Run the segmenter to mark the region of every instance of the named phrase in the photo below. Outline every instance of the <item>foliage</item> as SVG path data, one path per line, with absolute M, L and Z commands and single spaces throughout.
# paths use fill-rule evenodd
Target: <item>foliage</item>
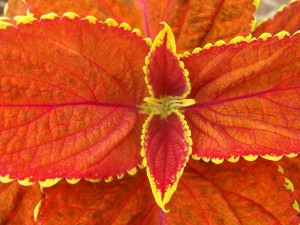
M 5 13 L 14 20 L 5 17 L 0 20 L 0 149 L 0 181 L 7 184 L 2 184 L 0 195 L 2 224 L 46 224 L 276 224 L 299 224 L 300 220 L 297 215 L 299 195 L 298 185 L 300 133 L 300 30 L 299 0 L 293 1 L 273 18 L 257 25 L 252 15 L 258 6 L 258 1 L 247 0 L 237 1 L 166 1 L 121 0 L 95 1 L 56 1 L 51 3 L 38 0 L 17 1 L 11 0 Z M 36 182 L 41 185 L 41 193 Z M 140 169 L 146 169 L 135 174 Z

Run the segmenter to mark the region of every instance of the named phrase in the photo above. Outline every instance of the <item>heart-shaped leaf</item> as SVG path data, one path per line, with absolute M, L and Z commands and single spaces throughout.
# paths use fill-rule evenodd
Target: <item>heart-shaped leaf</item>
M 24 179 L 30 177 L 30 181 L 68 177 L 66 178 L 108 179 L 112 176 L 120 175 L 141 163 L 140 150 L 140 140 L 142 125 L 146 117 L 140 114 L 137 105 L 141 104 L 147 92 L 142 67 L 149 48 L 143 40 L 133 32 L 126 30 L 122 27 L 114 27 L 115 23 L 111 19 L 104 23 L 98 23 L 91 16 L 84 20 L 77 18 L 75 14 L 68 13 L 61 19 L 52 14 L 47 15 L 39 22 L 30 17 L 20 17 L 18 28 L 10 26 L 0 32 L 0 131 L 0 175 L 12 178 Z M 20 23 L 32 23 L 24 25 Z
M 194 98 L 197 103 L 189 108 L 184 112 L 192 133 L 193 144 L 193 153 L 199 158 L 214 158 L 218 163 L 224 158 L 235 161 L 241 155 L 250 160 L 254 160 L 258 154 L 268 159 L 278 160 L 285 154 L 298 153 L 300 144 L 300 53 L 294 49 L 300 49 L 300 37 L 299 33 L 289 37 L 287 33 L 283 32 L 272 38 L 267 35 L 249 43 L 241 38 L 236 38 L 228 45 L 216 46 L 200 51 L 196 49 L 193 55 L 181 59 L 190 73 L 190 78 L 192 86 L 192 92 L 189 98 Z

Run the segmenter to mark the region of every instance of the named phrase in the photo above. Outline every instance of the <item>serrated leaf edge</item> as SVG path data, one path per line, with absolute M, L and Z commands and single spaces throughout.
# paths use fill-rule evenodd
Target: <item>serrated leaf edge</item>
M 278 168 L 278 172 L 281 173 L 281 174 L 284 179 L 285 183 L 282 185 L 284 186 L 286 190 L 293 192 L 294 192 L 294 186 L 290 179 L 284 176 L 284 168 L 278 164 L 277 163 Z M 292 207 L 297 213 L 297 215 L 300 211 L 299 204 L 297 200 L 295 199 L 292 205 Z
M 197 47 L 193 49 L 191 53 L 187 51 L 181 54 L 179 54 L 179 60 L 193 56 L 198 54 L 202 51 L 211 49 L 212 48 L 219 47 L 225 45 L 235 45 L 239 43 L 245 42 L 249 43 L 260 40 L 265 41 L 269 39 L 272 39 L 277 38 L 280 40 L 286 38 L 292 38 L 293 36 L 300 35 L 300 30 L 297 31 L 291 35 L 289 32 L 283 30 L 273 35 L 267 32 L 262 34 L 258 37 L 254 37 L 248 36 L 247 37 L 237 36 L 233 38 L 227 43 L 225 41 L 221 40 L 220 40 L 214 43 L 216 44 L 207 43 L 203 48 Z

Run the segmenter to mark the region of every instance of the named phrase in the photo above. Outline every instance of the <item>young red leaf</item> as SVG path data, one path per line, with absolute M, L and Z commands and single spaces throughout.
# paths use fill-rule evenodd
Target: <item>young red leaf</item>
M 190 85 L 188 77 L 188 71 L 184 70 L 184 65 L 178 59 L 176 51 L 176 47 L 174 35 L 171 29 L 168 25 L 164 23 L 164 28 L 156 37 L 149 53 L 145 60 L 146 66 L 145 65 L 144 70 L 146 77 L 146 82 L 148 85 L 149 91 L 152 96 L 158 98 L 169 96 L 179 96 L 186 97 L 190 92 Z
M 152 199 L 144 171 L 133 177 L 118 181 L 114 181 L 108 184 L 94 184 L 83 181 L 74 186 L 63 181 L 51 188 L 42 189 L 47 196 L 42 202 L 38 216 L 38 222 L 44 225 L 56 223 L 72 225 L 80 223 L 99 224 L 132 224 L 151 225 L 160 224 L 164 225 L 171 224 L 210 224 L 214 225 L 223 224 L 250 224 L 257 225 L 280 224 L 287 225 L 299 223 L 299 219 L 296 215 L 296 211 L 291 206 L 293 199 L 283 185 L 285 181 L 272 162 L 258 160 L 257 162 L 249 163 L 243 161 L 236 164 L 226 163 L 217 165 L 195 162 L 191 162 L 192 167 L 187 167 L 185 172 L 181 179 L 176 193 L 169 204 L 170 212 L 165 215 Z
M 30 12 L 39 17 L 45 13 L 54 12 L 61 15 L 65 12 L 70 11 L 75 12 L 81 16 L 91 15 L 96 16 L 101 20 L 111 17 L 120 22 L 126 22 L 135 27 L 140 28 L 145 35 L 149 37 L 154 38 L 159 31 L 159 23 L 163 21 L 167 22 L 172 28 L 175 34 L 179 51 L 191 50 L 196 47 L 201 46 L 209 42 L 213 43 L 219 40 L 229 41 L 233 37 L 239 35 L 245 36 L 249 34 L 251 29 L 251 24 L 254 19 L 253 14 L 256 8 L 254 4 L 257 6 L 257 1 L 251 0 L 246 0 L 236 1 L 228 0 L 206 1 L 202 0 L 198 1 L 175 1 L 161 0 L 158 5 L 156 0 L 147 0 L 114 1 L 110 0 L 106 1 L 82 0 L 62 0 L 49 3 L 49 2 L 38 0 L 25 0 L 30 7 Z M 19 13 L 15 2 L 20 0 L 9 0 L 9 5 L 7 15 L 11 16 L 17 15 L 15 11 Z M 26 10 L 23 14 L 26 15 Z
M 17 181 L 15 181 L 8 184 L 0 184 L 0 224 L 18 225 L 23 224 L 29 225 L 30 224 L 35 224 L 34 217 L 34 209 L 38 202 L 43 199 L 43 195 L 41 192 L 38 184 L 35 184 L 29 187 L 19 185 Z
M 284 154 L 299 152 L 300 140 L 300 53 L 296 49 L 300 49 L 300 35 L 296 34 L 291 37 L 283 37 L 283 32 L 277 36 L 265 40 L 259 39 L 249 43 L 245 41 L 235 43 L 239 40 L 234 39 L 231 44 L 211 48 L 181 59 L 190 73 L 190 78 L 192 85 L 192 92 L 189 97 L 194 98 L 197 103 L 189 108 L 184 113 L 192 132 L 193 146 L 193 153 L 198 157 L 220 159 L 232 159 L 241 155 L 250 160 L 254 160 L 258 154 L 270 159 L 278 159 Z
M 165 211 L 165 204 L 168 203 L 176 189 L 180 178 L 191 153 L 191 142 L 189 129 L 181 113 L 177 111 L 166 117 L 163 117 L 159 115 L 151 115 L 148 119 L 144 126 L 142 141 L 143 150 L 142 151 L 142 155 L 144 158 L 144 165 L 147 166 L 147 173 L 151 186 L 153 194 L 158 205 Z
M 178 110 L 180 106 L 190 101 L 184 98 L 190 93 L 190 84 L 187 77 L 188 73 L 184 68 L 183 63 L 178 60 L 174 36 L 169 26 L 165 22 L 164 28 L 156 37 L 149 53 L 145 60 L 146 66 L 143 68 L 146 76 L 146 82 L 148 86 L 151 97 L 145 98 L 146 103 L 141 108 L 150 115 L 144 125 L 142 135 L 142 150 L 141 154 L 144 158 L 144 164 L 147 168 L 147 173 L 155 199 L 158 205 L 166 212 L 165 205 L 170 199 L 176 188 L 185 166 L 191 152 L 191 145 L 190 132 L 186 122 L 183 116 Z
M 257 37 L 263 33 L 266 32 L 273 34 L 275 34 L 283 30 L 284 30 L 288 32 L 293 33 L 299 30 L 300 30 L 300 0 L 295 0 L 297 1 L 293 1 L 288 5 L 284 8 L 277 12 L 277 14 L 272 19 L 268 19 L 260 24 L 256 27 L 252 34 L 253 36 Z
M 4 30 L 0 30 L 0 129 L 0 175 L 4 176 L 8 174 L 10 178 L 24 179 L 30 177 L 30 181 L 64 177 L 71 178 L 107 179 L 121 174 L 141 163 L 140 150 L 140 135 L 145 116 L 140 114 L 136 105 L 140 104 L 145 96 L 147 91 L 142 70 L 144 59 L 149 50 L 145 42 L 133 32 L 125 30 L 121 27 L 112 27 L 105 23 L 96 23 L 93 18 L 82 20 L 71 13 L 67 13 L 63 19 L 55 18 L 54 14 L 49 15 L 39 22 L 35 21 L 32 17 L 20 18 L 19 23 L 30 22 L 33 24 L 20 24 L 18 28 L 8 27 Z

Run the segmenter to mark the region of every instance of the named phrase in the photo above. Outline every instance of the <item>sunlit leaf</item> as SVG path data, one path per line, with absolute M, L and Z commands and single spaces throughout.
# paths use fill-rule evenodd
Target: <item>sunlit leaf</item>
M 168 205 L 170 213 L 163 213 L 153 200 L 144 171 L 139 172 L 136 176 L 107 184 L 103 183 L 94 184 L 82 181 L 76 185 L 72 185 L 62 182 L 52 188 L 43 190 L 47 197 L 42 203 L 37 220 L 43 225 L 56 223 L 72 225 L 81 223 L 98 224 L 129 224 L 156 225 L 179 224 L 183 225 L 194 224 L 209 224 L 213 225 L 226 224 L 236 225 L 240 224 L 255 225 L 283 224 L 287 225 L 299 223 L 299 219 L 296 215 L 296 211 L 291 206 L 293 201 L 288 190 L 283 186 L 285 180 L 277 170 L 277 166 L 270 161 L 259 161 L 254 163 L 240 162 L 236 164 L 228 163 L 217 165 L 195 162 L 191 162 L 192 167 L 187 167 L 185 172 L 181 179 L 176 193 Z
M 268 32 L 272 34 L 275 34 L 283 30 L 284 30 L 291 33 L 291 34 L 299 30 L 300 30 L 300 0 L 295 0 L 297 1 L 292 1 L 289 5 L 277 12 L 277 14 L 273 17 L 275 18 L 268 19 L 260 24 L 255 29 L 252 34 L 253 36 L 257 37 L 263 33 Z
M 254 160 L 257 155 L 262 155 L 269 159 L 279 159 L 284 154 L 299 152 L 300 139 L 300 53 L 294 49 L 300 49 L 300 34 L 283 38 L 284 32 L 275 37 L 264 40 L 260 39 L 249 43 L 245 41 L 204 50 L 182 59 L 190 73 L 190 78 L 192 85 L 192 92 L 189 98 L 195 98 L 197 104 L 190 107 L 184 113 L 192 132 L 193 146 L 193 153 L 199 157 L 206 158 L 228 159 L 232 157 L 245 156 L 250 160 Z
M 154 38 L 159 31 L 159 23 L 163 21 L 167 22 L 172 28 L 176 36 L 179 52 L 187 50 L 191 50 L 197 46 L 201 46 L 209 42 L 213 43 L 219 40 L 229 40 L 233 37 L 239 35 L 245 36 L 249 34 L 251 29 L 251 24 L 254 18 L 253 15 L 256 9 L 254 5 L 258 1 L 248 0 L 235 1 L 229 0 L 205 1 L 204 0 L 196 1 L 173 1 L 163 0 L 158 2 L 154 0 L 131 0 L 123 1 L 119 0 L 115 1 L 111 0 L 105 1 L 101 0 L 97 1 L 91 0 L 63 0 L 50 2 L 38 0 L 25 0 L 30 7 L 30 11 L 37 17 L 50 12 L 54 12 L 61 15 L 67 11 L 75 12 L 81 16 L 93 15 L 102 20 L 112 17 L 119 22 L 126 22 L 133 27 L 140 28 L 144 35 Z M 16 1 L 20 2 L 20 0 L 9 0 L 8 16 L 13 16 L 20 12 L 16 5 Z
M 142 123 L 145 119 L 139 112 L 136 106 L 141 103 L 147 92 L 142 67 L 149 48 L 143 40 L 131 31 L 126 31 L 122 28 L 112 27 L 104 23 L 96 23 L 92 20 L 82 20 L 71 14 L 66 14 L 65 18 L 44 19 L 40 22 L 35 21 L 31 24 L 19 25 L 20 28 L 8 27 L 4 30 L 0 30 L 0 166 L 0 175 L 4 176 L 8 174 L 12 178 L 24 179 L 30 177 L 30 181 L 62 177 L 75 178 L 104 179 L 121 174 L 141 163 L 140 150 L 140 139 Z M 19 23 L 26 22 L 29 18 L 21 19 Z M 74 16 L 74 20 L 67 18 Z
M 35 184 L 29 187 L 19 185 L 17 181 L 15 181 L 8 184 L 0 184 L 0 224 L 18 225 L 23 224 L 28 225 L 35 224 L 34 217 L 34 209 L 38 202 L 44 198 L 43 194 L 41 192 L 38 184 Z

